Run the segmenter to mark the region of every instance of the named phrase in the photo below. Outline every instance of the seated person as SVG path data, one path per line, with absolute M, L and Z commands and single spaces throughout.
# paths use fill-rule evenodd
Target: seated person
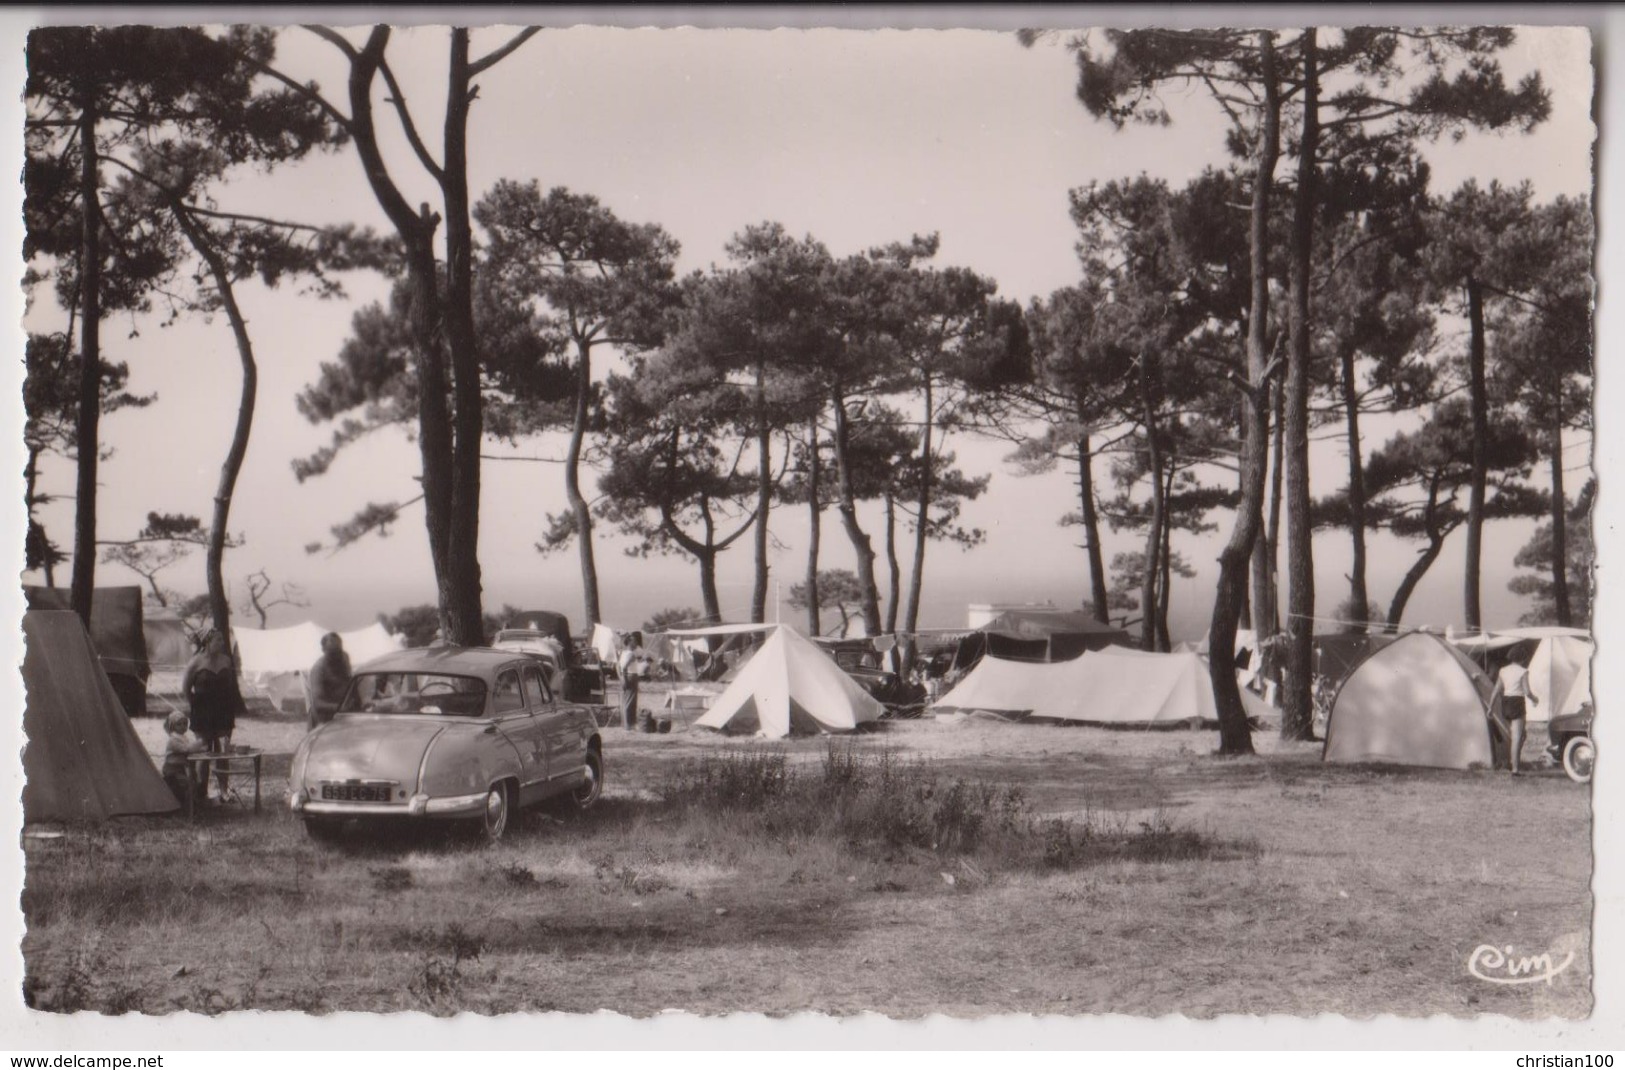
M 198 786 L 196 777 L 187 757 L 192 754 L 202 752 L 205 748 L 204 744 L 187 739 L 189 720 L 186 714 L 177 710 L 170 713 L 165 721 L 166 741 L 161 774 L 180 803 L 186 803 L 192 791 Z

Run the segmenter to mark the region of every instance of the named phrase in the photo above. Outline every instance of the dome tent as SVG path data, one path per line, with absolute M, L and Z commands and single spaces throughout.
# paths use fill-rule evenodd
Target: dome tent
M 1463 769 L 1494 766 L 1492 723 L 1487 713 L 1495 688 L 1488 676 L 1446 639 L 1429 632 L 1412 632 L 1375 651 L 1354 667 L 1336 694 L 1327 724 L 1322 760 L 1329 762 L 1386 762 L 1403 765 Z

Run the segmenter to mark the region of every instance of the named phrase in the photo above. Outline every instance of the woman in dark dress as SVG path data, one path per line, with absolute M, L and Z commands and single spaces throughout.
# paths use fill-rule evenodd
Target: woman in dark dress
M 202 742 L 207 753 L 228 754 L 237 716 L 244 708 L 237 680 L 237 672 L 225 636 L 217 631 L 211 631 L 205 638 L 203 647 L 189 662 L 182 679 L 182 689 L 190 706 L 190 722 L 194 733 Z M 216 767 L 219 798 L 225 798 L 229 790 L 228 774 L 223 767 Z M 207 781 L 207 771 L 202 778 Z

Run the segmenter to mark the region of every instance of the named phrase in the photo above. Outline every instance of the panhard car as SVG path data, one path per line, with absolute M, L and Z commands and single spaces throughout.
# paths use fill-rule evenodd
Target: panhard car
M 458 821 L 490 842 L 500 839 L 516 809 L 553 799 L 583 810 L 594 806 L 602 791 L 604 776 L 601 736 L 591 709 L 555 698 L 542 662 L 522 651 L 442 647 L 399 651 L 359 665 L 333 719 L 309 733 L 295 751 L 290 772 L 289 803 L 314 838 L 329 838 L 353 819 L 405 822 Z

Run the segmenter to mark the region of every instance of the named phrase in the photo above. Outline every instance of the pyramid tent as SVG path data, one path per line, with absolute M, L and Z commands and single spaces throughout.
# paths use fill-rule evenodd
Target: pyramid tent
M 850 731 L 881 716 L 884 708 L 812 642 L 787 627 L 777 627 L 750 659 L 740 666 L 738 674 L 695 725 L 732 733 L 752 733 L 768 738 L 780 738 L 794 734 Z
M 22 795 L 24 822 L 104 820 L 112 816 L 173 812 L 177 802 L 142 745 L 99 663 L 84 626 L 73 612 L 40 610 L 27 612 L 22 620 L 26 645 L 23 668 L 26 697 L 23 720 L 27 741 L 22 757 L 26 780 Z
M 103 669 L 127 713 L 132 716 L 144 714 L 146 707 L 146 686 L 150 673 L 144 634 L 142 589 L 136 586 L 96 587 L 92 594 L 89 634 Z M 69 588 L 24 586 L 24 592 L 28 610 L 66 611 L 72 608 Z
M 1566 635 L 1550 635 L 1540 640 L 1528 664 L 1528 688 L 1530 695 L 1526 705 L 1528 718 L 1532 721 L 1546 721 L 1552 717 L 1577 712 L 1583 704 L 1591 700 L 1590 681 L 1590 664 L 1594 648 L 1591 639 Z
M 1486 714 L 1495 685 L 1468 657 L 1439 635 L 1416 631 L 1372 652 L 1350 672 L 1335 697 L 1327 725 L 1322 759 L 1329 762 L 1387 762 L 1406 765 L 1461 769 L 1494 766 L 1491 722 Z
M 961 682 L 931 707 L 936 711 L 978 710 L 1088 723 L 1151 725 L 1216 720 L 1217 714 L 1206 664 L 1194 653 L 1148 653 L 1126 648 L 1114 647 L 1087 653 L 1071 661 L 1043 664 L 1010 661 L 986 656 Z

